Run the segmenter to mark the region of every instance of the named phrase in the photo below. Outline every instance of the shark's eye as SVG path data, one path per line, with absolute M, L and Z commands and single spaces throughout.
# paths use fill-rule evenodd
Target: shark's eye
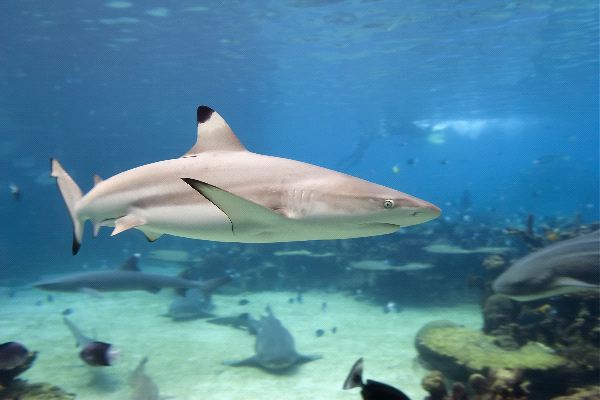
M 384 208 L 389 209 L 393 208 L 394 206 L 394 201 L 389 199 L 387 200 L 385 200 L 383 204 Z

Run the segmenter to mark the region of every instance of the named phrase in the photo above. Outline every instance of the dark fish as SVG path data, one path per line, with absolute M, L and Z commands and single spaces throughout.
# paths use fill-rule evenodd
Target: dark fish
M 73 309 L 71 308 L 68 308 L 64 309 L 61 313 L 61 315 L 65 316 L 69 315 L 73 313 Z
M 493 286 L 494 291 L 522 301 L 532 300 L 579 291 L 600 289 L 600 230 L 553 244 L 516 261 L 510 268 L 505 271 L 494 281 Z
M 295 299 L 293 298 L 289 298 L 288 301 L 289 304 L 293 304 L 295 301 Z
M 245 299 L 242 299 L 238 301 L 238 305 L 243 305 L 241 306 L 249 304 L 249 300 Z
M 336 328 L 335 326 L 331 328 L 331 332 L 334 334 L 338 333 L 337 332 L 337 326 Z
M 361 393 L 363 400 L 411 400 L 403 392 L 389 385 L 379 382 L 371 380 L 367 380 L 365 384 L 362 379 L 363 365 L 363 359 L 361 358 L 356 361 L 344 383 L 343 388 L 345 390 L 357 387 L 362 387 Z
M 18 367 L 24 364 L 30 354 L 26 347 L 21 344 L 17 342 L 7 342 L 0 345 L 0 370 L 10 370 Z
M 62 317 L 64 322 L 75 338 L 77 347 L 83 347 L 79 354 L 80 358 L 87 364 L 91 366 L 111 366 L 118 355 L 118 353 L 110 343 L 103 342 L 92 339 L 84 335 L 78 327 L 66 317 Z
M 317 329 L 315 332 L 315 336 L 318 337 L 322 337 L 325 333 L 326 332 L 322 329 Z

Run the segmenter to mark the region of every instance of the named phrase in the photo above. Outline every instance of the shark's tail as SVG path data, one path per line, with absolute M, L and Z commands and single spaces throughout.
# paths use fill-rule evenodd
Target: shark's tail
M 57 160 L 52 158 L 51 161 L 51 176 L 55 177 L 61 194 L 65 202 L 71 217 L 73 225 L 73 236 L 72 251 L 73 255 L 77 254 L 81 245 L 83 234 L 84 222 L 78 220 L 76 213 L 76 205 L 83 195 L 81 190 L 77 184 L 65 170 Z
M 205 301 L 210 301 L 211 296 L 213 291 L 219 287 L 231 281 L 232 277 L 228 275 L 216 278 L 204 281 L 200 283 L 200 288 L 203 294 Z

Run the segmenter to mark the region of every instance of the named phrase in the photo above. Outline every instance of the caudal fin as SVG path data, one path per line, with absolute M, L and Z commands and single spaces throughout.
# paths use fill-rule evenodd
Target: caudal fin
M 61 194 L 65 202 L 71 217 L 73 225 L 73 236 L 72 251 L 73 255 L 77 254 L 81 245 L 83 233 L 84 222 L 78 220 L 76 214 L 76 205 L 83 195 L 81 190 L 75 182 L 56 159 L 51 158 L 51 176 L 55 177 Z
M 362 386 L 363 359 L 359 358 L 355 363 L 351 369 L 349 374 L 344 382 L 343 389 L 349 389 Z

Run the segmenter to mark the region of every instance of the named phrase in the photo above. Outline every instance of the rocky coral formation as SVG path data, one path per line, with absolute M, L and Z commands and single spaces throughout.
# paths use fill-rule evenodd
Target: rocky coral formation
M 539 378 L 547 377 L 555 373 L 568 362 L 565 359 L 557 355 L 550 349 L 538 343 L 529 343 L 517 350 L 506 350 L 498 346 L 495 342 L 494 337 L 486 335 L 481 332 L 465 328 L 449 321 L 435 321 L 424 326 L 417 334 L 415 345 L 421 358 L 430 366 L 441 371 L 450 377 L 459 381 L 466 381 L 470 375 L 494 369 L 512 369 L 524 371 L 525 375 L 530 375 Z
M 72 400 L 76 398 L 75 394 L 64 392 L 61 388 L 44 383 L 37 383 L 31 384 L 21 380 L 15 380 L 10 386 L 0 390 L 0 399 L 5 400 Z
M 553 398 L 552 400 L 600 400 L 600 386 L 591 386 L 584 388 L 578 388 L 571 390 L 569 394 L 562 396 Z
M 536 397 L 530 397 L 528 381 L 524 380 L 521 370 L 495 369 L 489 371 L 486 376 L 479 374 L 473 374 L 469 377 L 467 385 L 461 382 L 455 382 L 451 384 L 452 389 L 450 392 L 447 390 L 444 376 L 438 371 L 433 371 L 422 380 L 422 387 L 430 394 L 425 400 L 528 400 Z M 541 399 L 546 397 L 537 397 Z

